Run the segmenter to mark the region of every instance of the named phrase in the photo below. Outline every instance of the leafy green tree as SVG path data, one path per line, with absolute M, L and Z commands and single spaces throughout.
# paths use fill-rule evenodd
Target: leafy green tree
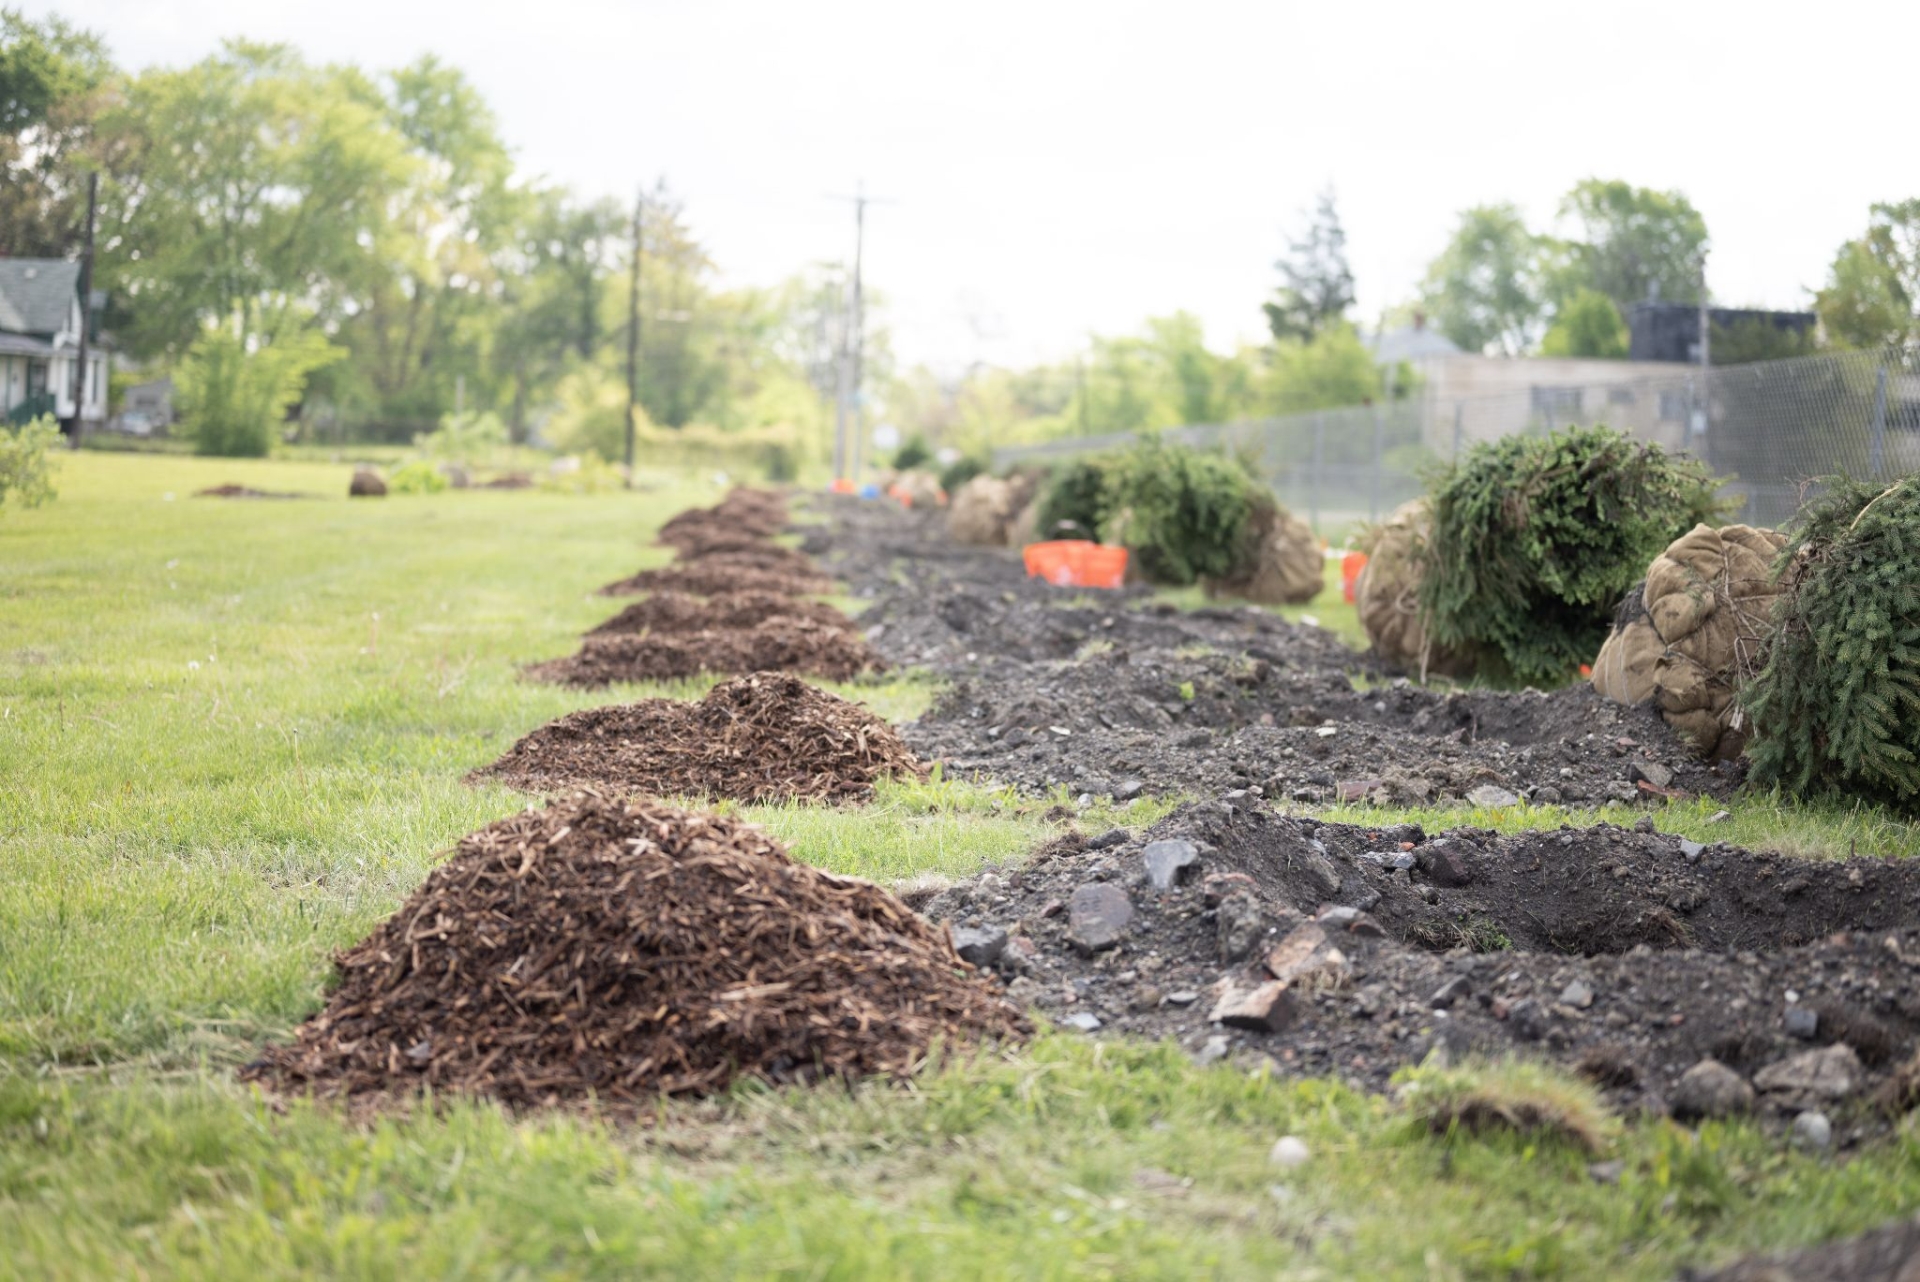
M 562 188 L 542 187 L 520 193 L 512 240 L 498 273 L 502 303 L 492 340 L 495 363 L 509 381 L 508 422 L 515 440 L 525 440 L 533 403 L 550 399 L 563 375 L 578 362 L 594 360 L 607 336 L 601 317 L 608 282 L 622 260 L 629 237 L 629 215 L 611 200 L 582 203 Z
M 100 36 L 74 28 L 56 15 L 35 23 L 13 8 L 0 9 L 0 257 L 62 257 L 79 246 L 86 199 L 85 166 L 78 162 L 93 144 L 95 118 L 116 91 L 117 76 Z
M 1540 351 L 1542 356 L 1626 359 L 1630 348 L 1630 333 L 1619 309 L 1611 298 L 1597 290 L 1582 289 L 1562 305 L 1541 343 Z
M 1464 350 L 1516 356 L 1529 350 L 1537 338 L 1545 309 L 1540 276 L 1541 245 L 1514 205 L 1502 203 L 1463 210 L 1451 241 L 1430 266 L 1420 298 L 1436 329 Z
M 1349 324 L 1328 326 L 1311 342 L 1278 342 L 1271 349 L 1263 402 L 1269 413 L 1283 414 L 1360 405 L 1383 398 L 1384 390 L 1383 374 L 1372 353 Z
M 1709 351 L 1712 363 L 1716 365 L 1746 364 L 1758 361 L 1787 359 L 1813 354 L 1817 347 L 1811 328 L 1804 330 L 1776 325 L 1766 317 L 1754 316 L 1737 319 L 1729 324 L 1711 323 Z
M 1827 285 L 1816 295 L 1816 309 L 1829 340 L 1845 347 L 1870 348 L 1920 341 L 1920 198 L 1891 203 L 1875 203 L 1871 208 L 1868 228 L 1864 236 L 1846 243 L 1835 257 Z
M 1588 179 L 1577 184 L 1562 201 L 1561 216 L 1578 221 L 1582 235 L 1565 244 L 1565 260 L 1560 270 L 1549 274 L 1549 289 L 1556 302 L 1563 302 L 1584 287 L 1607 295 L 1622 310 L 1647 299 L 1654 290 L 1664 302 L 1697 302 L 1700 295 L 1702 261 L 1709 240 L 1704 219 L 1682 193 L 1635 187 L 1618 180 Z
M 317 330 L 303 329 L 279 341 L 252 347 L 229 326 L 216 326 L 205 331 L 189 348 L 175 370 L 175 386 L 184 420 L 198 453 L 234 457 L 262 457 L 269 453 L 277 431 L 302 393 L 310 373 L 346 355 L 343 349 L 331 345 Z
M 1282 279 L 1274 300 L 1262 305 L 1274 340 L 1309 341 L 1331 325 L 1343 321 L 1354 302 L 1354 279 L 1345 254 L 1346 236 L 1336 208 L 1335 194 L 1330 187 L 1320 195 L 1304 236 L 1289 242 L 1287 255 L 1274 264 Z
M 19 506 L 33 507 L 54 497 L 50 474 L 50 451 L 63 440 L 56 420 L 49 416 L 43 416 L 15 426 L 0 420 L 0 508 L 10 501 Z

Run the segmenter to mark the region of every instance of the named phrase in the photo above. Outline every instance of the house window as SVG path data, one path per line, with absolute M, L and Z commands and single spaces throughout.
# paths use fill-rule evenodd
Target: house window
M 1608 404 L 1613 405 L 1631 405 L 1635 403 L 1636 395 L 1633 389 L 1629 387 L 1617 387 L 1608 389 Z
M 1578 387 L 1544 387 L 1536 386 L 1531 389 L 1532 408 L 1534 413 L 1556 421 L 1569 421 L 1578 417 L 1582 408 L 1582 389 Z

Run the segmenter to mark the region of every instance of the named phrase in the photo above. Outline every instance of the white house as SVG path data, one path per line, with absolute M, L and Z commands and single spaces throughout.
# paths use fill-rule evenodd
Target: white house
M 0 417 L 17 423 L 49 412 L 63 421 L 74 415 L 73 377 L 83 316 L 79 291 L 80 264 L 61 259 L 0 259 Z M 89 344 L 81 417 L 89 427 L 103 424 L 107 412 L 109 353 L 96 331 Z

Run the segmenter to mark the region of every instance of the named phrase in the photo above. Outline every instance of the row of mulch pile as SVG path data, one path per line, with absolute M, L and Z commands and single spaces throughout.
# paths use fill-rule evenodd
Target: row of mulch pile
M 776 1083 L 910 1075 L 936 1044 L 955 1049 L 1021 1039 L 1030 1031 L 1024 1016 L 957 956 L 948 936 L 880 887 L 799 865 L 760 830 L 728 817 L 623 801 L 588 792 L 495 823 L 469 836 L 394 915 L 334 960 L 338 982 L 322 1011 L 242 1070 L 242 1077 L 284 1092 L 390 1100 L 425 1091 L 486 1096 L 520 1108 L 590 1100 L 625 1111 L 661 1096 L 714 1093 L 741 1076 Z

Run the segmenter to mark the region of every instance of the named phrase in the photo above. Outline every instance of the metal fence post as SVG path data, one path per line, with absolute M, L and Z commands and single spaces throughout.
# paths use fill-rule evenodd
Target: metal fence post
M 1463 436 L 1464 401 L 1456 400 L 1455 411 L 1453 423 L 1452 460 L 1457 463 L 1460 455 Z
M 1689 375 L 1686 380 L 1687 394 L 1687 411 L 1682 425 L 1680 447 L 1682 451 L 1690 451 L 1691 447 L 1694 421 L 1698 406 L 1694 376 Z
M 1870 469 L 1873 476 L 1878 478 L 1882 475 L 1884 464 L 1887 395 L 1887 374 L 1884 365 L 1877 370 L 1875 400 L 1871 425 L 1870 446 Z
M 1320 529 L 1320 499 L 1323 486 L 1324 436 L 1324 416 L 1316 412 L 1313 417 L 1313 437 L 1312 470 L 1309 487 L 1311 512 L 1310 521 L 1316 532 Z
M 1383 456 L 1383 423 L 1381 406 L 1377 401 L 1373 407 L 1373 443 L 1370 485 L 1370 522 L 1378 523 L 1379 518 L 1379 502 L 1381 475 Z

